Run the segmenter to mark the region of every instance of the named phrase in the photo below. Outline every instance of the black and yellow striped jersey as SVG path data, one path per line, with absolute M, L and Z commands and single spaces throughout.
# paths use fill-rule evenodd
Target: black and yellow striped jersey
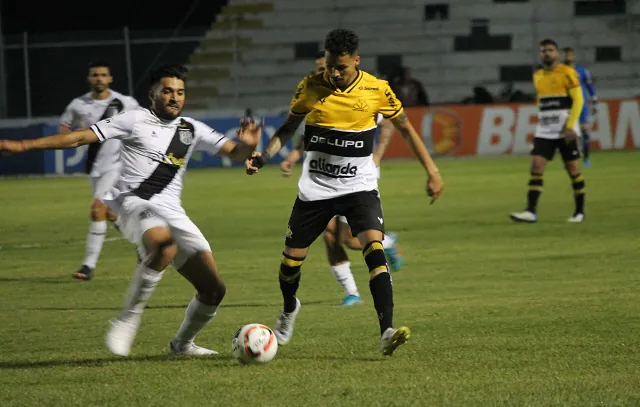
M 539 121 L 536 132 L 536 137 L 549 138 L 558 138 L 562 137 L 561 133 L 567 122 L 573 102 L 570 92 L 573 89 L 580 86 L 578 75 L 574 68 L 564 64 L 556 64 L 553 68 L 549 69 L 541 68 L 534 73 L 533 80 L 536 89 L 539 111 Z
M 404 108 L 386 81 L 377 78 L 369 73 L 359 70 L 353 83 L 343 90 L 336 86 L 326 72 L 305 77 L 299 84 L 290 104 L 290 114 L 296 116 L 305 116 L 304 144 L 306 152 L 302 175 L 299 184 L 299 198 L 306 201 L 332 198 L 355 192 L 373 190 L 377 188 L 377 172 L 372 157 L 378 113 L 389 120 L 402 114 Z

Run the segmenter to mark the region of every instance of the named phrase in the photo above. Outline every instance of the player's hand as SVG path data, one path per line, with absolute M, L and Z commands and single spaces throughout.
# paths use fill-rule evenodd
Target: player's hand
M 262 134 L 262 130 L 263 124 L 258 122 L 253 118 L 242 118 L 240 128 L 238 131 L 238 138 L 246 144 L 250 146 L 256 146 L 259 142 Z
M 577 134 L 575 130 L 574 129 L 566 128 L 565 128 L 562 133 L 564 138 L 566 142 L 569 142 L 577 139 Z
M 290 177 L 292 174 L 292 170 L 295 164 L 295 163 L 292 162 L 288 160 L 285 160 L 281 162 L 280 166 L 281 172 L 283 177 Z
M 257 173 L 259 169 L 263 167 L 265 163 L 265 159 L 261 153 L 254 151 L 251 157 L 247 158 L 245 161 L 246 173 L 249 175 L 253 175 Z
M 25 145 L 22 141 L 0 140 L 0 155 L 8 155 L 17 153 L 21 153 L 26 151 Z
M 443 190 L 444 184 L 442 178 L 438 172 L 429 175 L 427 182 L 427 194 L 431 199 L 430 204 L 433 204 L 439 197 Z

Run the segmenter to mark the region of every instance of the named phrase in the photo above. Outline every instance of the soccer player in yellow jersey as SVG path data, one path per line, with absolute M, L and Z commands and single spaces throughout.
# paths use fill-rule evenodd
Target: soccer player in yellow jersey
M 553 159 L 557 149 L 560 153 L 572 182 L 576 210 L 567 222 L 576 223 L 584 222 L 585 216 L 585 182 L 579 166 L 580 152 L 578 141 L 580 130 L 578 121 L 584 104 L 583 96 L 578 75 L 574 68 L 558 62 L 558 46 L 552 39 L 546 39 L 540 42 L 540 58 L 543 66 L 534 73 L 533 81 L 537 92 L 539 111 L 533 146 L 531 163 L 527 210 L 517 213 L 513 213 L 509 216 L 516 222 L 537 223 L 537 204 L 543 188 L 543 174 L 546 163 Z
M 299 193 L 290 216 L 280 268 L 279 278 L 284 304 L 274 330 L 279 344 L 284 345 L 290 341 L 301 305 L 296 295 L 300 279 L 300 269 L 311 245 L 336 215 L 345 216 L 354 235 L 360 240 L 370 279 L 369 285 L 380 326 L 381 337 L 380 348 L 384 355 L 390 355 L 410 337 L 410 331 L 407 327 L 393 328 L 393 296 L 391 279 L 382 244 L 384 233 L 384 219 L 377 187 L 377 174 L 372 152 L 378 112 L 392 122 L 420 160 L 427 173 L 427 192 L 434 202 L 442 192 L 443 182 L 436 165 L 418 134 L 408 120 L 400 102 L 386 82 L 358 69 L 360 60 L 357 35 L 350 30 L 339 29 L 329 32 L 325 40 L 326 72 L 306 77 L 300 82 L 291 103 L 290 113 L 282 126 L 278 129 L 262 154 L 255 153 L 246 162 L 247 174 L 254 174 L 287 143 L 301 122 L 306 118 L 305 139 L 306 154 L 299 183 Z

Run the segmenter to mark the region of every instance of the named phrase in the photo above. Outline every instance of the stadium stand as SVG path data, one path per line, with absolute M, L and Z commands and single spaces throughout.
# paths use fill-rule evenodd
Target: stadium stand
M 596 0 L 584 1 L 534 0 L 442 0 L 436 3 L 419 0 L 343 0 L 339 1 L 259 0 L 231 0 L 188 60 L 192 72 L 191 109 L 242 107 L 286 106 L 297 81 L 309 71 L 314 54 L 321 49 L 324 36 L 328 30 L 338 27 L 348 27 L 356 31 L 361 39 L 362 68 L 383 76 L 391 63 L 411 67 L 414 76 L 424 85 L 433 103 L 457 102 L 470 95 L 474 86 L 482 85 L 495 95 L 506 83 L 513 82 L 518 89 L 531 93 L 531 72 L 537 62 L 538 41 L 544 37 L 554 38 L 561 46 L 573 46 L 580 61 L 589 67 L 595 79 L 600 97 L 628 97 L 640 94 L 640 49 L 634 46 L 640 39 L 640 5 L 626 7 L 626 1 Z M 499 2 L 501 7 L 486 7 Z

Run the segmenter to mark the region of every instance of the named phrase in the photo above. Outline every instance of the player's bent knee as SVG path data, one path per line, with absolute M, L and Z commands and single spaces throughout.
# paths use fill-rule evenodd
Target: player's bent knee
M 92 221 L 97 222 L 106 220 L 108 209 L 108 207 L 98 199 L 94 199 L 92 202 L 90 216 Z
M 224 282 L 218 279 L 214 279 L 204 286 L 197 288 L 200 301 L 208 305 L 219 305 L 222 301 L 226 294 L 226 286 Z
M 279 276 L 279 280 L 289 283 L 299 281 L 300 277 L 300 270 L 303 263 L 305 259 L 305 256 L 294 256 L 283 251 L 282 255 Z

